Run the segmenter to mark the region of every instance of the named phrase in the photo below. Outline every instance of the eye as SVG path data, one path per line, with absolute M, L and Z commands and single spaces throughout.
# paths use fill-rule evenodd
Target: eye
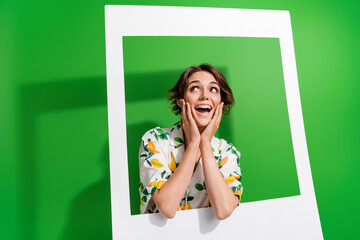
M 211 87 L 210 92 L 215 93 L 219 92 L 217 91 L 219 90 L 215 87 Z
M 199 90 L 199 87 L 195 86 L 194 86 L 190 88 L 190 92 L 197 91 Z

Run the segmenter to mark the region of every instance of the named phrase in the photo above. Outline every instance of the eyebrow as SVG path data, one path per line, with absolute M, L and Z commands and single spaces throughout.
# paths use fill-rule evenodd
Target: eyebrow
M 188 85 L 190 85 L 194 83 L 200 83 L 200 80 L 193 80 L 195 81 L 191 81 Z M 216 81 L 211 81 L 210 84 L 214 84 L 219 85 Z

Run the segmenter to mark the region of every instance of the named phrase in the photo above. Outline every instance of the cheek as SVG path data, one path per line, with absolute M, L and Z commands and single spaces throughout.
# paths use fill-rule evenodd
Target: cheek
M 213 96 L 212 99 L 212 100 L 215 106 L 216 104 L 216 106 L 219 105 L 221 102 L 221 96 L 219 95 L 215 95 L 217 96 Z
M 196 98 L 195 94 L 191 94 L 191 93 L 189 94 L 185 94 L 184 96 L 184 100 L 189 103 L 190 103 L 191 106 L 193 102 L 194 103 Z

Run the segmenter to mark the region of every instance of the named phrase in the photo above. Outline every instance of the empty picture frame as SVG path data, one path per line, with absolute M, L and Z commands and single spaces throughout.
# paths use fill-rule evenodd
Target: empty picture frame
M 312 179 L 305 136 L 298 84 L 290 17 L 289 11 L 234 9 L 179 7 L 135 6 L 108 5 L 105 9 L 108 106 L 111 186 L 112 226 L 114 240 L 151 238 L 158 239 L 182 239 L 190 237 L 197 239 L 216 239 L 236 236 L 246 239 L 323 239 Z M 300 191 L 300 195 L 289 197 L 253 202 L 244 203 L 235 209 L 232 216 L 222 221 L 217 220 L 211 208 L 205 208 L 177 212 L 176 218 L 168 220 L 158 214 L 131 215 L 130 208 L 129 183 L 127 153 L 126 126 L 123 45 L 123 36 L 180 36 L 279 38 L 287 105 L 293 148 Z

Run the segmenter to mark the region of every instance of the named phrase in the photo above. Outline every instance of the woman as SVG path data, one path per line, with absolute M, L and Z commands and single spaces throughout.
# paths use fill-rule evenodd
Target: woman
M 217 219 L 226 219 L 240 202 L 242 191 L 240 165 L 240 154 L 230 142 L 214 137 L 220 123 L 223 111 L 226 115 L 230 110 L 234 102 L 233 96 L 224 76 L 215 68 L 207 64 L 194 67 L 190 67 L 183 73 L 175 86 L 170 90 L 173 113 L 182 115 L 182 120 L 171 128 L 163 128 L 157 127 L 150 130 L 143 136 L 139 154 L 140 172 L 140 183 L 141 213 L 159 212 L 167 218 L 173 218 L 178 210 L 213 206 Z

